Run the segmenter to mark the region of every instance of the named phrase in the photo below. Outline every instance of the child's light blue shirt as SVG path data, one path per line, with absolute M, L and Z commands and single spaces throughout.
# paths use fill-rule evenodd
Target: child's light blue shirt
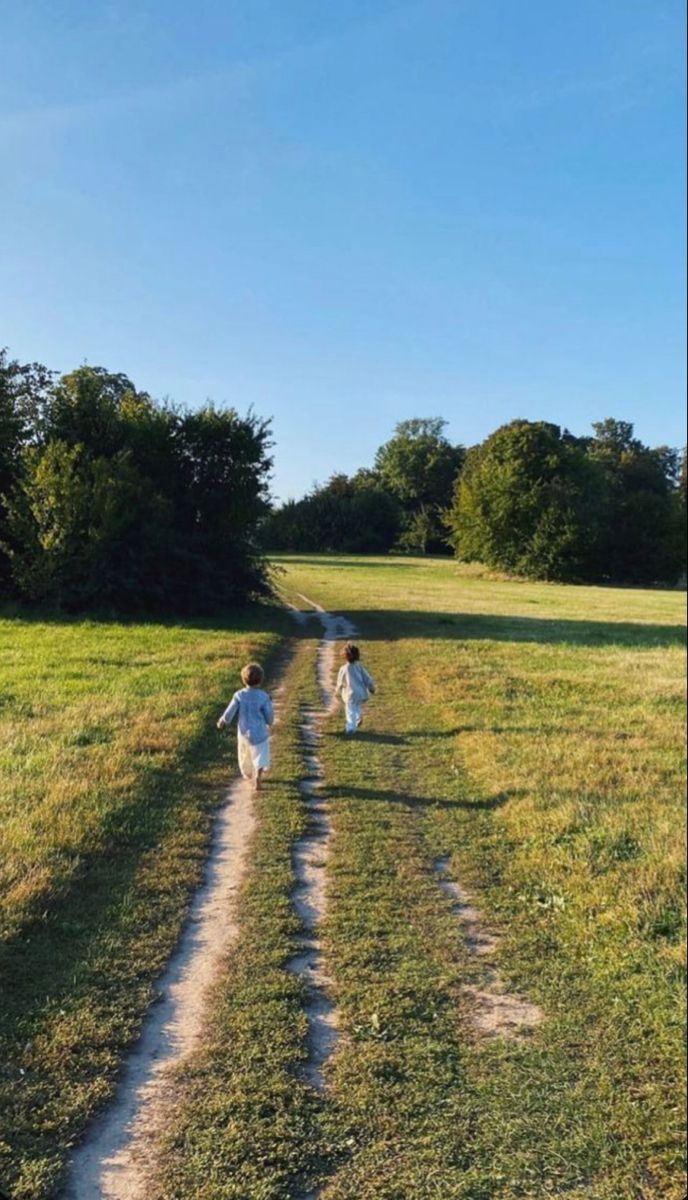
M 274 721 L 272 702 L 266 692 L 258 688 L 245 687 L 235 693 L 222 717 L 223 722 L 229 725 L 238 713 L 238 732 L 253 745 L 259 745 L 269 737 L 270 731 L 269 727 Z

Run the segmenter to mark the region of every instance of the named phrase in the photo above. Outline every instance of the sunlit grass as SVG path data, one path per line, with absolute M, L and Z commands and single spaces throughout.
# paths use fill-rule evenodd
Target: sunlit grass
M 270 658 L 281 638 L 284 622 L 263 608 L 224 623 L 166 625 L 106 622 L 0 620 L 0 966 L 3 984 L 0 1027 L 0 1178 L 12 1196 L 27 1200 L 52 1194 L 67 1146 L 111 1091 L 123 1048 L 133 1035 L 152 994 L 152 981 L 175 943 L 191 889 L 201 877 L 212 810 L 228 776 L 229 748 L 214 728 L 218 712 L 238 683 L 238 669 L 248 657 Z
M 299 931 L 290 902 L 292 842 L 303 832 L 299 707 L 316 699 L 312 641 L 303 645 L 288 674 L 271 781 L 259 801 L 259 820 L 239 909 L 240 934 L 209 1004 L 206 1042 L 178 1077 L 178 1108 L 166 1126 L 152 1195 L 173 1199 L 280 1200 L 322 1183 L 322 1200 L 660 1200 L 683 1200 L 683 1154 L 685 658 L 685 598 L 677 593 L 519 583 L 444 559 L 284 558 L 283 587 L 352 617 L 360 629 L 364 660 L 379 684 L 359 738 L 345 740 L 338 713 L 327 724 L 321 754 L 333 829 L 323 941 L 342 1033 L 323 1099 L 297 1078 L 306 1050 L 303 988 L 285 969 Z M 0 623 L 0 776 L 4 942 L 1 965 L 11 983 L 4 1027 L 7 1067 L 0 1076 L 5 1115 L 0 1148 L 16 1198 L 35 1200 L 52 1195 L 66 1145 L 110 1091 L 117 1064 L 151 997 L 151 981 L 173 946 L 190 890 L 201 875 L 211 810 L 228 771 L 212 722 L 242 657 L 268 655 L 285 629 L 264 608 L 243 627 Z M 480 978 L 481 965 L 468 951 L 431 866 L 441 854 L 473 896 L 486 926 L 498 936 L 497 965 L 506 985 L 542 1008 L 543 1024 L 519 1041 L 475 1037 L 465 985 Z
M 329 1198 L 396 1195 L 507 1198 L 561 1194 L 611 1200 L 684 1196 L 683 1071 L 685 904 L 685 605 L 681 594 L 516 583 L 438 560 L 285 560 L 288 586 L 357 621 L 365 659 L 380 686 L 361 740 L 352 745 L 333 740 L 326 756 L 330 785 L 336 787 L 334 873 L 344 874 L 347 887 L 335 891 L 329 944 L 340 998 L 352 1034 L 334 1068 L 334 1089 L 358 1131 L 357 1148 L 323 1193 Z M 546 1020 L 526 1043 L 475 1043 L 462 1026 L 459 988 L 454 1036 L 446 1028 L 446 988 L 471 969 L 456 948 L 456 966 L 429 911 L 421 922 L 422 946 L 414 950 L 403 930 L 428 889 L 431 862 L 439 854 L 450 854 L 454 872 L 472 891 L 488 925 L 499 934 L 498 968 L 510 986 L 540 1004 Z M 447 1096 L 434 1105 L 434 1137 L 428 1141 L 420 1115 L 436 1083 L 423 1081 L 431 1046 L 440 1046 Z M 436 1011 L 418 1034 L 425 984 L 416 987 L 417 1013 L 404 1010 L 404 978 L 432 979 L 438 955 L 446 974 L 435 981 Z M 355 1033 L 368 1009 L 390 1024 L 390 1044 L 370 1055 Z M 390 908 L 397 882 L 386 874 L 386 847 L 396 828 L 406 831 L 394 855 L 405 884 Z M 386 1108 L 373 1129 L 365 1115 L 387 1092 Z M 352 889 L 372 911 L 356 915 L 351 907 Z

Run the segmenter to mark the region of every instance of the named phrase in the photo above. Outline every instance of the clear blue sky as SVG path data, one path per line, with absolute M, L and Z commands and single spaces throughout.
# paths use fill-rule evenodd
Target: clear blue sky
M 651 443 L 683 442 L 683 4 L 675 0 L 101 0 L 4 0 L 0 8 L 0 162 L 0 339 L 15 356 L 66 370 L 84 360 L 128 373 L 140 387 L 194 406 L 209 397 L 274 416 L 276 494 L 298 495 L 315 480 L 368 463 L 397 420 L 416 415 L 445 415 L 452 438 L 470 445 L 512 417 L 545 418 L 586 433 L 592 420 L 610 415 L 634 421 L 639 435 Z

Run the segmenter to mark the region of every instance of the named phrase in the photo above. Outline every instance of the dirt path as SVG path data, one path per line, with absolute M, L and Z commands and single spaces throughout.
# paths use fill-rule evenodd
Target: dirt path
M 142 1200 L 166 1106 L 171 1098 L 170 1083 L 174 1069 L 197 1048 L 203 1027 L 208 989 L 238 930 L 233 901 L 247 865 L 246 852 L 256 822 L 251 787 L 239 778 L 230 786 L 215 818 L 205 880 L 193 898 L 181 940 L 157 986 L 157 997 L 144 1022 L 139 1039 L 126 1061 L 113 1102 L 93 1123 L 85 1139 L 71 1157 L 63 1200 Z M 305 597 L 300 597 L 313 609 L 324 629 L 317 653 L 316 673 L 322 697 L 322 708 L 303 710 L 304 774 L 300 786 L 311 817 L 306 835 L 297 844 L 294 852 L 295 886 L 294 903 L 305 929 L 302 947 L 288 967 L 305 980 L 308 989 L 309 1057 L 303 1075 L 316 1087 L 322 1087 L 322 1065 L 333 1049 L 336 1038 L 336 1015 L 327 994 L 328 980 L 322 964 L 317 929 L 326 909 L 324 870 L 331 824 L 319 793 L 323 778 L 316 751 L 322 724 L 334 704 L 333 683 L 336 641 L 353 636 L 356 631 L 346 619 L 331 615 Z M 294 610 L 295 619 L 305 623 L 307 615 Z
M 433 870 L 443 893 L 453 901 L 452 911 L 459 919 L 467 949 L 483 959 L 483 986 L 466 985 L 465 990 L 472 1000 L 471 1022 L 476 1031 L 485 1036 L 513 1038 L 536 1027 L 544 1017 L 539 1008 L 522 997 L 508 991 L 492 959 L 498 947 L 498 939 L 485 929 L 481 913 L 475 907 L 470 896 L 449 874 L 449 858 L 434 861 Z M 336 640 L 358 637 L 358 632 L 346 617 L 331 614 L 305 595 L 297 593 L 317 614 L 323 626 L 324 634 L 318 657 L 318 678 L 326 709 L 319 721 L 333 708 L 332 681 L 335 668 Z M 331 1045 L 328 1050 L 328 1033 L 326 1028 L 323 1033 L 323 1047 L 314 1046 L 316 1057 L 327 1056 L 336 1039 L 336 1032 L 330 1036 Z M 316 924 L 324 913 L 325 898 L 323 893 L 314 920 Z M 319 722 L 316 717 L 313 736 L 318 737 Z M 336 1024 L 336 1017 L 329 1013 L 325 1019 Z M 319 762 L 314 758 L 317 770 L 316 781 L 320 779 Z M 317 1042 L 317 1017 L 314 1034 Z
M 330 981 L 323 960 L 318 928 L 325 915 L 327 902 L 325 874 L 331 831 L 331 824 L 326 801 L 322 793 L 324 778 L 317 750 L 322 734 L 322 724 L 336 705 L 333 689 L 337 642 L 355 636 L 357 630 L 345 618 L 328 613 L 319 605 L 299 593 L 299 597 L 315 611 L 323 629 L 316 661 L 316 675 L 322 700 L 321 708 L 306 707 L 302 711 L 301 729 L 304 746 L 305 773 L 300 785 L 309 814 L 308 828 L 294 848 L 295 887 L 292 901 L 305 931 L 299 949 L 287 967 L 305 983 L 307 991 L 306 1015 L 308 1020 L 309 1056 L 303 1070 L 303 1077 L 320 1091 L 324 1088 L 323 1067 L 337 1043 L 337 1015 L 329 994 Z
M 70 1160 L 64 1200 L 139 1200 L 146 1195 L 146 1178 L 167 1102 L 171 1099 L 170 1083 L 172 1071 L 196 1049 L 203 1028 L 208 990 L 227 951 L 239 930 L 233 902 L 245 871 L 247 850 L 256 822 L 251 786 L 240 778 L 232 782 L 215 816 L 205 879 L 193 898 L 181 939 L 156 987 L 157 997 L 144 1022 L 139 1039 L 125 1063 L 114 1100 L 94 1124 Z
M 156 988 L 159 998 L 148 1013 L 139 1040 L 126 1062 L 113 1104 L 94 1124 L 90 1133 L 72 1157 L 65 1200 L 131 1200 L 144 1195 L 144 1167 L 154 1127 L 159 1123 L 160 1108 L 166 1103 L 168 1072 L 195 1049 L 201 1031 L 207 990 L 227 949 L 238 932 L 231 904 L 243 873 L 246 848 L 255 824 L 251 786 L 241 779 L 230 787 L 216 816 L 205 881 L 195 895 L 181 940 Z

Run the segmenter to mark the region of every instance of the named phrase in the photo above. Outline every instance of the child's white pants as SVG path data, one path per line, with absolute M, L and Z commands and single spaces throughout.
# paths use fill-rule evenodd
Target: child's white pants
M 248 739 L 238 733 L 237 747 L 239 768 L 242 775 L 245 779 L 253 778 L 261 770 L 269 769 L 271 763 L 270 742 L 269 738 L 257 745 L 252 744 Z
M 360 724 L 362 716 L 362 702 L 350 699 L 345 701 L 346 732 L 349 733 L 355 732 Z

